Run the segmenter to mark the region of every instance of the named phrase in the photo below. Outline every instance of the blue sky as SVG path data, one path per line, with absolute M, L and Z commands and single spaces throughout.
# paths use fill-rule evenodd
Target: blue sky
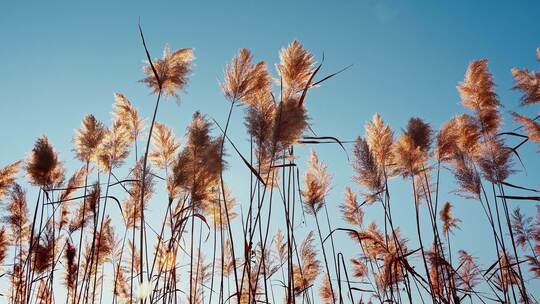
M 80 165 L 73 158 L 70 140 L 84 115 L 91 113 L 108 123 L 114 92 L 121 92 L 133 102 L 145 117 L 150 117 L 154 102 L 149 90 L 137 82 L 143 75 L 141 69 L 145 56 L 136 27 L 140 18 L 153 57 L 159 57 L 166 42 L 173 48 L 195 47 L 196 65 L 186 94 L 182 94 L 179 106 L 173 100 L 163 103 L 157 119 L 171 126 L 180 137 L 194 110 L 199 110 L 220 122 L 224 121 L 228 105 L 222 95 L 218 84 L 225 66 L 241 47 L 250 48 L 256 60 L 266 60 L 271 68 L 278 60 L 278 50 L 296 38 L 319 59 L 325 54 L 324 75 L 351 64 L 355 66 L 310 93 L 307 105 L 313 128 L 320 135 L 332 135 L 344 140 L 350 140 L 363 133 L 363 126 L 376 111 L 398 132 L 412 115 L 424 118 L 436 128 L 452 116 L 463 112 L 455 86 L 462 80 L 468 62 L 487 57 L 505 113 L 515 110 L 532 116 L 539 109 L 519 107 L 519 94 L 512 90 L 511 67 L 538 68 L 534 50 L 540 46 L 538 21 L 540 2 L 534 1 L 368 1 L 224 1 L 202 2 L 166 1 L 158 3 L 134 1 L 69 1 L 1 2 L 0 7 L 0 57 L 3 63 L 0 78 L 0 125 L 4 130 L 0 135 L 0 166 L 19 159 L 30 151 L 36 138 L 46 133 L 71 171 Z M 451 176 L 445 176 L 443 198 L 456 204 L 456 215 L 463 219 L 462 230 L 456 232 L 457 245 L 479 255 L 488 255 L 486 247 L 490 246 L 486 222 L 477 203 L 459 198 L 449 192 L 453 190 Z M 343 152 L 335 145 L 316 148 L 334 175 L 334 187 L 329 197 L 330 210 L 334 212 L 343 195 L 343 188 L 351 183 L 352 171 Z M 396 220 L 406 231 L 412 231 L 412 205 L 408 183 L 396 179 L 393 210 L 401 216 Z M 537 148 L 530 143 L 523 148 L 522 156 L 528 168 L 527 173 L 521 172 L 510 178 L 513 183 L 538 188 L 539 170 Z M 241 187 L 247 180 L 247 173 L 231 151 L 228 181 L 241 202 L 247 191 Z M 242 111 L 239 107 L 233 115 L 230 135 L 244 152 L 249 148 L 243 126 Z M 299 164 L 306 164 L 308 147 L 300 147 Z M 529 214 L 533 214 L 533 203 L 519 203 Z M 377 218 L 378 211 L 373 208 L 367 211 L 369 219 Z M 344 239 L 338 242 L 343 251 L 350 249 Z M 504 128 L 514 128 L 513 123 L 507 119 Z

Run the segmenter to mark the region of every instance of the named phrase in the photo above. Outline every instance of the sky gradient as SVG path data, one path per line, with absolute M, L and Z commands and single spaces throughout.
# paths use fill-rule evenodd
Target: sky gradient
M 463 78 L 468 63 L 475 59 L 488 58 L 505 115 L 504 129 L 509 130 L 515 127 L 506 114 L 511 110 L 533 116 L 539 109 L 519 107 L 519 93 L 511 90 L 513 84 L 510 71 L 512 67 L 538 69 L 534 51 L 540 46 L 539 1 L 414 1 L 368 1 L 216 1 L 207 3 L 176 1 L 165 1 L 158 3 L 134 1 L 92 1 L 77 3 L 70 1 L 1 2 L 0 7 L 0 57 L 3 63 L 0 78 L 0 124 L 4 130 L 0 134 L 0 167 L 26 156 L 40 135 L 47 134 L 71 173 L 81 165 L 73 157 L 71 140 L 83 117 L 90 113 L 109 124 L 113 92 L 121 92 L 134 103 L 144 117 L 150 117 L 154 106 L 154 99 L 149 90 L 137 81 L 144 77 L 142 68 L 145 57 L 137 27 L 140 19 L 152 57 L 160 57 L 166 42 L 174 49 L 192 46 L 195 50 L 195 67 L 186 92 L 181 94 L 181 101 L 167 100 L 159 109 L 158 120 L 172 127 L 176 135 L 182 136 L 193 112 L 198 110 L 224 124 L 228 105 L 219 88 L 225 66 L 241 47 L 250 48 L 256 61 L 266 60 L 275 77 L 274 63 L 279 61 L 278 50 L 297 38 L 319 61 L 325 56 L 322 75 L 331 73 L 353 63 L 353 67 L 310 92 L 306 103 L 313 128 L 319 135 L 335 136 L 343 140 L 352 140 L 363 133 L 363 127 L 376 111 L 399 133 L 411 116 L 422 117 L 436 128 L 454 115 L 466 112 L 460 104 L 456 86 Z M 492 253 L 486 221 L 478 204 L 458 197 L 452 193 L 452 177 L 446 174 L 440 199 L 454 203 L 456 216 L 462 219 L 462 230 L 456 232 L 456 247 L 466 249 L 475 255 L 488 256 Z M 336 145 L 315 147 L 334 175 L 333 188 L 328 200 L 333 222 L 340 223 L 336 207 L 342 199 L 345 185 L 360 190 L 350 181 L 353 173 L 345 154 Z M 408 181 L 392 180 L 394 212 L 400 215 L 395 221 L 406 231 L 413 231 L 413 205 Z M 528 143 L 521 151 L 528 172 L 519 172 L 509 180 L 526 187 L 540 187 L 540 165 L 535 145 Z M 245 183 L 250 177 L 233 151 L 229 149 L 230 168 L 225 177 L 241 203 L 246 197 Z M 243 125 L 243 108 L 236 108 L 233 114 L 230 136 L 242 151 L 248 152 L 249 145 Z M 298 161 L 302 169 L 308 160 L 307 151 L 312 147 L 300 147 Z M 521 207 L 530 215 L 534 215 L 534 203 L 511 203 Z M 376 208 L 366 210 L 367 220 L 382 218 Z M 344 238 L 337 241 L 341 251 L 352 250 Z M 159 206 L 150 205 L 150 209 L 158 210 Z

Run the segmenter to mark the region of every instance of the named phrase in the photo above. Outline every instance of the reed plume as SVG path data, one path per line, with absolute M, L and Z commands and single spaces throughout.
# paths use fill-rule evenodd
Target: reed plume
M 77 251 L 75 247 L 71 241 L 67 241 L 64 253 L 65 265 L 65 271 L 64 284 L 68 290 L 68 297 L 73 290 L 75 286 L 75 282 L 77 278 L 77 271 L 78 267 L 76 259 Z
M 225 75 L 225 80 L 221 85 L 224 93 L 227 98 L 232 101 L 240 100 L 249 105 L 255 104 L 257 101 L 261 92 L 266 92 L 270 91 L 271 85 L 271 78 L 268 72 L 267 67 L 265 62 L 252 63 L 252 55 L 248 49 L 243 48 L 239 50 L 238 55 L 234 57 L 231 64 L 226 66 Z
M 457 194 L 466 198 L 472 198 L 477 199 L 480 197 L 481 185 L 481 181 L 480 176 L 478 172 L 475 168 L 473 163 L 468 159 L 467 159 L 463 153 L 459 152 L 454 155 L 455 163 L 455 167 L 453 171 L 454 176 L 458 183 L 458 187 L 456 191 Z
M 236 199 L 233 197 L 231 192 L 228 187 L 225 187 L 225 191 L 222 191 L 218 188 L 216 188 L 212 191 L 212 195 L 204 207 L 205 214 L 209 215 L 211 219 L 211 222 L 216 229 L 227 229 L 229 222 L 232 222 L 238 215 L 234 210 L 237 204 Z M 223 213 L 225 209 L 225 203 L 227 206 L 229 220 L 226 219 Z M 223 200 L 222 193 L 225 193 L 226 197 Z
M 461 221 L 460 219 L 454 217 L 452 213 L 452 210 L 453 206 L 450 202 L 446 202 L 443 206 L 443 207 L 439 214 L 440 218 L 443 223 L 443 225 L 442 230 L 444 235 L 446 235 L 454 229 L 459 228 L 458 225 Z
M 145 126 L 144 123 L 144 119 L 140 118 L 137 110 L 132 104 L 123 94 L 119 93 L 114 93 L 114 97 L 116 101 L 113 105 L 114 112 L 112 113 L 114 119 L 125 126 L 129 133 L 129 143 L 136 141 Z
M 64 180 L 64 169 L 60 161 L 59 161 L 57 153 L 49 142 L 47 136 L 41 136 L 36 142 L 26 162 L 26 169 L 30 182 L 35 185 L 42 187 L 45 189 L 49 189 L 54 186 L 61 184 Z
M 283 151 L 291 145 L 297 143 L 308 125 L 307 120 L 308 120 L 307 111 L 304 105 L 299 105 L 299 101 L 298 98 L 288 98 L 279 103 L 278 108 L 274 111 L 273 134 L 273 145 L 277 147 L 273 151 L 278 152 Z
M 482 170 L 484 179 L 496 184 L 505 180 L 515 171 L 511 168 L 513 164 L 511 156 L 512 150 L 505 146 L 503 141 L 499 139 L 486 142 L 481 146 L 481 155 L 478 160 L 479 165 Z
M 512 227 L 514 232 L 515 238 L 516 243 L 523 248 L 530 243 L 533 238 L 534 233 L 533 218 L 531 217 L 525 217 L 522 213 L 520 207 L 514 209 L 511 219 L 512 219 Z
M 512 113 L 512 115 L 515 121 L 525 128 L 526 134 L 527 132 L 528 139 L 538 144 L 540 144 L 540 124 L 534 120 L 523 115 L 521 115 L 517 113 Z
M 180 145 L 179 141 L 176 139 L 171 129 L 164 125 L 156 122 L 154 126 L 154 130 L 152 135 L 154 148 L 152 152 L 149 155 L 149 159 L 154 166 L 161 169 L 165 169 L 169 167 L 172 163 L 178 149 Z
M 540 102 L 540 71 L 529 71 L 526 69 L 513 68 L 512 73 L 515 83 L 514 89 L 520 90 L 523 94 L 521 98 L 522 102 L 522 105 L 529 105 L 534 104 Z M 537 48 L 536 52 L 537 58 L 540 62 L 540 48 Z
M 471 159 L 476 159 L 480 153 L 480 146 L 481 132 L 477 122 L 474 118 L 466 114 L 462 114 L 454 117 L 445 123 L 437 135 L 436 142 L 436 155 L 439 160 L 449 162 L 455 159 L 456 154 L 461 154 Z
M 334 303 L 333 300 L 334 302 L 335 295 L 330 285 L 331 284 L 328 278 L 328 276 L 324 276 L 322 284 L 319 290 L 319 295 L 322 303 L 325 304 L 330 304 Z
M 345 187 L 345 198 L 343 202 L 340 206 L 340 210 L 342 214 L 342 217 L 346 222 L 359 228 L 362 227 L 363 223 L 364 213 L 360 205 L 357 200 L 356 196 L 349 187 Z
M 326 196 L 329 190 L 331 181 L 331 177 L 327 172 L 327 166 L 321 162 L 320 162 L 315 150 L 311 150 L 310 163 L 308 170 L 305 175 L 304 182 L 304 187 L 305 189 L 302 193 L 304 200 L 304 208 L 306 213 L 316 215 L 324 205 Z
M 315 248 L 313 232 L 310 232 L 302 242 L 300 245 L 299 250 L 300 265 L 293 265 L 294 292 L 295 296 L 298 296 L 312 286 L 319 274 L 321 269 L 321 265 L 317 258 L 317 253 Z
M 353 267 L 352 270 L 352 274 L 355 278 L 360 279 L 366 278 L 369 272 L 367 265 L 359 258 L 353 258 L 350 260 Z
M 1 199 L 7 194 L 9 189 L 14 183 L 15 182 L 18 171 L 22 165 L 22 161 L 17 161 L 0 169 L 0 199 Z
M 354 148 L 354 160 L 352 166 L 356 173 L 356 174 L 353 178 L 354 181 L 368 190 L 368 191 L 362 194 L 366 202 L 371 203 L 381 199 L 381 193 L 384 186 L 384 173 L 378 163 L 377 159 L 370 148 L 367 140 L 357 137 Z
M 97 157 L 97 161 L 100 169 L 104 172 L 109 172 L 113 169 L 121 166 L 129 154 L 130 137 L 128 128 L 120 120 L 115 120 L 110 130 L 107 130 L 99 147 L 99 151 Z
M 432 130 L 429 125 L 419 118 L 411 118 L 408 123 L 407 128 L 404 133 L 400 135 L 394 144 L 392 150 L 393 163 L 395 172 L 405 177 L 416 175 L 425 169 L 429 151 L 432 141 Z
M 314 60 L 313 55 L 303 48 L 302 44 L 296 40 L 295 40 L 286 47 L 280 50 L 280 64 L 277 65 L 277 69 L 283 84 L 287 91 L 286 95 L 293 94 L 305 88 L 310 78 L 313 71 Z
M 469 254 L 463 250 L 458 251 L 459 257 L 459 264 L 457 280 L 458 285 L 460 289 L 467 291 L 472 291 L 481 281 L 481 273 L 480 269 L 476 264 L 474 257 Z
M 214 187 L 218 186 L 220 173 L 225 166 L 224 160 L 220 156 L 221 138 L 211 138 L 210 133 L 211 125 L 201 113 L 197 112 L 193 115 L 193 119 L 187 131 L 187 139 L 186 146 L 179 153 L 173 165 L 174 183 L 174 187 L 186 192 L 191 196 L 192 204 L 198 205 L 198 208 L 202 208 L 204 204 L 212 197 L 212 191 Z
M 132 178 L 138 182 L 130 183 L 128 188 L 130 195 L 124 202 L 123 207 L 127 228 L 136 228 L 140 229 L 140 223 L 136 220 L 140 218 L 141 212 L 141 196 L 144 195 L 142 199 L 143 203 L 143 208 L 146 209 L 151 197 L 154 193 L 154 189 L 155 183 L 154 176 L 149 168 L 145 169 L 147 173 L 143 180 L 143 161 L 139 160 L 131 171 Z
M 87 173 L 84 167 L 77 170 L 70 178 L 64 188 L 61 192 L 58 201 L 62 203 L 62 206 L 67 206 L 69 202 L 72 198 L 74 194 L 78 189 L 78 188 L 84 184 L 84 180 Z
M 75 136 L 73 141 L 75 146 L 74 151 L 78 159 L 84 162 L 89 162 L 95 160 L 99 150 L 99 146 L 106 132 L 106 129 L 101 122 L 96 119 L 93 115 L 88 115 L 83 118 L 81 123 L 81 127 L 75 130 Z
M 7 215 L 2 218 L 2 222 L 7 223 L 10 227 L 12 238 L 12 243 L 20 247 L 23 241 L 27 241 L 30 235 L 28 217 L 28 210 L 25 190 L 20 185 L 15 183 L 12 188 L 9 201 L 6 207 Z
M 177 91 L 184 90 L 188 81 L 188 77 L 192 70 L 192 63 L 194 59 L 193 49 L 189 48 L 180 49 L 171 53 L 169 46 L 165 46 L 162 59 L 152 60 L 153 65 L 158 78 L 156 78 L 152 66 L 148 63 L 143 69 L 147 77 L 140 81 L 152 89 L 154 94 L 158 94 L 161 90 L 166 96 L 173 96 L 178 98 Z
M 33 254 L 34 256 L 32 260 L 33 264 L 33 270 L 39 274 L 43 273 L 49 269 L 52 261 L 54 257 L 53 253 L 55 252 L 55 240 L 53 236 L 53 227 L 48 224 L 45 229 L 44 233 L 35 245 L 35 247 L 33 250 Z
M 388 163 L 391 156 L 391 149 L 393 141 L 393 132 L 391 128 L 387 125 L 385 123 L 381 116 L 377 113 L 373 116 L 372 120 L 367 123 L 365 127 L 366 136 L 365 140 L 368 146 L 379 166 L 384 168 Z
M 474 61 L 469 65 L 466 72 L 464 81 L 459 84 L 457 88 L 460 94 L 463 106 L 475 112 L 476 116 L 482 127 L 483 131 L 491 136 L 499 129 L 501 119 L 498 110 L 500 103 L 494 89 L 493 77 L 488 69 L 488 61 L 485 59 Z

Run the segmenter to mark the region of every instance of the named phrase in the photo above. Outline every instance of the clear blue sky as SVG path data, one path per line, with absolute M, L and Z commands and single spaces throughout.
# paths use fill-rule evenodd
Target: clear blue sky
M 220 121 L 224 121 L 228 105 L 222 95 L 217 81 L 222 78 L 224 67 L 241 47 L 250 48 L 256 60 L 266 60 L 272 68 L 278 60 L 278 50 L 294 39 L 300 40 L 319 60 L 324 52 L 326 58 L 323 73 L 330 73 L 352 63 L 354 67 L 311 92 L 307 105 L 313 127 L 320 135 L 332 135 L 347 141 L 363 133 L 363 125 L 377 111 L 398 133 L 410 116 L 423 117 L 437 128 L 453 115 L 463 112 L 455 86 L 461 81 L 468 63 L 474 59 L 487 58 L 505 111 L 518 111 L 531 115 L 539 110 L 519 108 L 519 94 L 512 90 L 511 67 L 538 68 L 534 50 L 540 46 L 539 1 L 533 1 L 384 1 L 215 1 L 209 2 L 157 1 L 64 1 L 3 1 L 0 5 L 0 55 L 2 66 L 0 77 L 0 166 L 25 156 L 38 136 L 46 133 L 60 152 L 69 169 L 74 170 L 79 164 L 73 160 L 70 140 L 84 115 L 91 113 L 108 123 L 114 92 L 122 92 L 138 107 L 142 115 L 149 118 L 155 101 L 146 88 L 136 82 L 143 77 L 141 67 L 145 58 L 137 28 L 140 19 L 153 57 L 159 57 L 166 42 L 173 48 L 195 47 L 196 65 L 186 94 L 182 94 L 180 106 L 172 100 L 162 104 L 157 119 L 173 127 L 177 135 L 182 135 L 193 111 L 199 110 Z M 478 204 L 452 196 L 451 178 L 447 175 L 442 199 L 455 202 L 457 216 L 463 218 L 462 231 L 456 232 L 457 246 L 483 256 L 489 246 L 487 226 Z M 336 146 L 316 147 L 334 175 L 334 188 L 329 198 L 333 210 L 342 197 L 344 186 L 351 185 L 352 171 L 344 155 Z M 407 231 L 412 228 L 412 205 L 408 183 L 395 182 L 394 211 L 402 216 L 396 220 Z M 522 153 L 529 172 L 516 174 L 510 181 L 526 186 L 540 188 L 539 162 L 535 147 L 528 143 Z M 231 151 L 229 181 L 241 201 L 247 191 L 240 186 L 248 175 Z M 248 149 L 241 109 L 237 109 L 232 124 L 231 135 L 244 152 Z M 532 202 L 521 203 L 529 214 L 533 214 Z M 368 209 L 368 219 L 376 218 L 377 211 Z M 505 129 L 513 128 L 511 121 L 506 119 Z M 303 154 L 298 161 L 303 165 L 308 160 Z M 350 249 L 341 239 L 342 250 Z

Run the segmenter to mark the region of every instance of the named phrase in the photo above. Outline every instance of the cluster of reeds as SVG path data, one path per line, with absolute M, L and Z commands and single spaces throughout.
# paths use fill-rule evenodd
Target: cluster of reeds
M 332 175 L 313 149 L 305 174 L 300 172 L 294 147 L 300 145 L 335 144 L 345 149 L 345 143 L 333 137 L 309 136 L 307 92 L 337 74 L 318 77 L 322 65 L 296 40 L 281 50 L 275 79 L 264 61 L 255 63 L 249 50 L 242 48 L 226 67 L 222 87 L 225 100 L 231 105 L 223 125 L 196 111 L 181 142 L 157 117 L 161 97 L 178 98 L 187 84 L 194 60 L 193 49 L 165 50 L 162 59 L 152 60 L 140 31 L 148 61 L 143 82 L 157 96 L 151 122 L 141 118 L 135 106 L 123 95 L 116 92 L 111 125 L 107 126 L 92 115 L 85 116 L 73 139 L 73 150 L 82 167 L 67 179 L 62 161 L 46 136 L 39 137 L 27 158 L 0 169 L 0 196 L 5 210 L 0 231 L 0 262 L 3 272 L 0 280 L 9 286 L 1 297 L 6 303 L 138 303 L 436 303 L 538 303 L 534 287 L 540 277 L 540 207 L 535 219 L 512 207 L 511 200 L 540 201 L 537 195 L 507 195 L 508 190 L 532 193 L 539 191 L 509 183 L 508 178 L 517 171 L 516 161 L 522 162 L 518 151 L 528 140 L 540 144 L 540 123 L 534 118 L 512 113 L 520 128 L 503 133 L 500 104 L 487 60 L 472 61 L 458 87 L 462 103 L 469 113 L 454 116 L 437 131 L 421 118 L 411 118 L 399 135 L 377 113 L 365 126 L 365 135 L 354 140 L 353 186 L 346 188 L 343 202 L 338 205 L 344 222 L 331 221 L 332 213 L 327 206 L 327 197 L 332 188 Z M 479 204 L 484 212 L 487 231 L 492 237 L 493 260 L 480 260 L 461 249 L 453 248 L 452 239 L 461 222 L 439 189 L 442 170 L 455 175 L 455 193 Z M 397 224 L 389 180 L 402 178 L 411 187 L 411 197 L 400 197 L 398 204 L 409 204 L 415 215 L 416 233 L 405 235 Z M 224 179 L 225 157 L 238 157 L 251 175 L 246 187 L 247 199 L 239 207 Z M 514 69 L 515 88 L 523 92 L 523 106 L 540 103 L 540 72 Z M 249 152 L 239 150 L 228 134 L 230 124 L 235 122 L 235 105 L 244 109 L 244 123 L 252 146 Z M 375 207 L 384 217 L 366 224 L 364 214 Z M 159 222 L 147 219 L 149 206 L 162 211 Z M 349 248 L 335 247 L 337 237 L 351 239 Z M 18 182 L 19 172 L 26 171 L 27 191 Z M 122 169 L 132 154 L 135 160 L 124 177 Z M 27 204 L 28 190 L 36 191 L 36 201 Z M 515 147 L 508 144 L 514 137 L 521 140 Z M 160 189 L 166 200 L 153 197 Z

